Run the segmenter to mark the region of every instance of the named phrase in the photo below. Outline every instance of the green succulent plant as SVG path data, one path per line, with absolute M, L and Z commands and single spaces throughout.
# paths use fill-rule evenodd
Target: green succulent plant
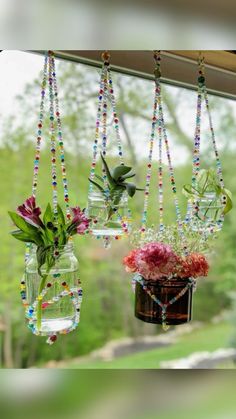
M 102 176 L 95 174 L 95 176 L 98 181 L 95 181 L 89 177 L 89 181 L 100 191 L 103 196 L 106 203 L 109 208 L 108 217 L 108 221 L 114 212 L 114 207 L 118 206 L 125 191 L 131 197 L 135 196 L 136 191 L 142 191 L 145 189 L 137 188 L 135 184 L 127 181 L 127 179 L 133 178 L 136 174 L 132 170 L 132 168 L 124 165 L 120 165 L 110 169 L 104 157 L 101 152 L 101 157 L 106 176 L 107 181 L 108 191 L 104 184 L 104 180 Z

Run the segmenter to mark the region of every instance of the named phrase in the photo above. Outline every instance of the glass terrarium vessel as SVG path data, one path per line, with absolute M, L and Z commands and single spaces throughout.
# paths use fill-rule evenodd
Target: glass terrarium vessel
M 191 279 L 180 279 L 176 278 L 172 280 L 144 281 L 143 285 L 137 281 L 135 287 L 135 316 L 144 322 L 158 324 L 163 324 L 162 307 L 150 297 L 149 292 L 157 298 L 163 305 L 167 305 L 166 316 L 165 321 L 166 325 L 177 325 L 189 322 L 191 320 L 192 310 L 192 286 L 189 287 L 181 297 L 176 300 L 173 304 L 169 304 L 172 299 L 177 297 L 180 292 L 183 291 L 186 286 L 191 283 Z M 147 286 L 146 291 L 142 286 Z
M 122 194 L 118 191 L 105 197 L 100 191 L 90 191 L 88 197 L 88 203 L 87 214 L 91 221 L 92 230 L 92 234 L 98 236 L 119 236 L 123 234 L 124 230 L 124 222 L 127 223 L 128 211 L 128 196 L 125 190 Z
M 41 303 L 41 321 L 38 333 L 42 335 L 50 335 L 53 333 L 59 333 L 63 331 L 72 329 L 75 323 L 76 317 L 76 310 L 75 306 L 72 302 L 70 294 L 62 297 L 60 295 L 66 289 L 78 293 L 78 261 L 73 252 L 73 244 L 68 244 L 62 247 L 58 247 L 59 255 L 55 261 L 55 263 L 48 273 L 44 265 L 41 269 L 42 276 L 39 275 L 38 268 L 38 264 L 36 254 L 36 247 L 32 245 L 30 255 L 26 264 L 25 275 L 27 302 L 31 308 L 39 295 L 42 278 L 45 274 L 45 287 L 47 291 Z M 38 326 L 37 321 L 35 318 L 34 323 Z
M 208 230 L 215 232 L 221 230 L 223 223 L 224 218 L 223 213 L 224 207 L 221 196 L 217 196 L 215 192 L 206 192 L 203 196 L 198 198 L 192 205 L 192 209 L 191 226 L 194 231 Z

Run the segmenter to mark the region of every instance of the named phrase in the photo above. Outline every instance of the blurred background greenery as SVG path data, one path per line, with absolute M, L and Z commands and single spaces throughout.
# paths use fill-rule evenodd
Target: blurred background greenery
M 226 218 L 223 229 L 215 245 L 215 250 L 211 257 L 211 270 L 208 278 L 200 281 L 194 299 L 193 320 L 201 322 L 201 327 L 168 347 L 127 355 L 111 362 L 99 362 L 87 357 L 84 362 L 72 361 L 75 358 L 86 355 L 110 341 L 127 337 L 154 336 L 163 332 L 160 327 L 143 323 L 133 316 L 133 297 L 129 276 L 123 272 L 122 259 L 130 246 L 127 240 L 114 241 L 110 250 L 104 250 L 101 242 L 87 236 L 75 238 L 75 248 L 80 264 L 80 275 L 84 291 L 84 297 L 81 313 L 81 322 L 77 331 L 59 339 L 58 343 L 51 347 L 45 344 L 45 339 L 33 336 L 24 323 L 24 315 L 19 296 L 19 284 L 24 268 L 24 245 L 15 241 L 9 234 L 12 227 L 7 215 L 8 210 L 13 210 L 31 194 L 35 135 L 40 97 L 40 83 L 39 70 L 43 64 L 43 57 L 27 53 L 10 51 L 0 54 L 9 54 L 9 60 L 2 63 L 5 67 L 4 78 L 1 82 L 5 87 L 1 105 L 0 164 L 1 175 L 0 194 L 1 267 L 0 272 L 0 362 L 2 367 L 14 368 L 42 367 L 50 361 L 63 361 L 63 367 L 82 368 L 159 368 L 161 361 L 186 356 L 197 351 L 212 351 L 221 347 L 236 345 L 235 312 L 234 308 L 236 244 L 236 227 L 235 208 Z M 87 200 L 88 180 L 94 134 L 99 73 L 97 69 L 67 62 L 57 62 L 67 168 L 72 207 L 79 204 L 84 209 Z M 134 77 L 114 73 L 114 83 L 126 162 L 135 167 L 138 185 L 144 185 L 145 173 L 153 98 L 153 83 Z M 183 213 L 186 207 L 186 200 L 181 194 L 181 187 L 191 177 L 191 157 L 195 118 L 196 92 L 170 86 L 162 86 L 167 125 L 177 179 L 178 193 Z M 210 100 L 222 162 L 226 186 L 234 195 L 236 191 L 235 165 L 236 151 L 234 139 L 236 135 L 236 103 L 213 95 Z M 45 142 L 42 151 L 39 176 L 38 204 L 43 208 L 51 198 L 49 146 L 46 129 Z M 203 117 L 203 128 L 202 165 L 207 168 L 214 163 L 213 155 L 205 117 Z M 35 75 L 25 84 L 13 61 L 15 56 L 19 62 L 19 53 L 22 61 L 33 62 Z M 166 187 L 164 192 L 165 222 L 174 222 L 174 206 L 166 175 Z M 135 226 L 140 223 L 143 195 L 138 192 L 131 203 Z M 153 194 L 150 204 L 150 223 L 158 222 L 156 207 L 156 178 L 154 174 L 152 185 Z M 109 164 L 116 163 L 114 140 L 110 118 L 109 123 Z M 14 75 L 14 83 L 22 83 L 22 92 L 9 98 L 7 92 Z M 11 73 L 7 75 L 7 66 L 11 62 Z M 4 109 L 4 99 L 7 105 Z M 218 316 L 217 321 L 211 321 Z

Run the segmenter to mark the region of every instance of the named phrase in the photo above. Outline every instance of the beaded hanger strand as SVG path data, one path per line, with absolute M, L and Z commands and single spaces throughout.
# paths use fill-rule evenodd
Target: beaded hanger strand
M 148 209 L 150 184 L 152 169 L 153 149 L 156 131 L 157 129 L 159 138 L 158 145 L 159 149 L 158 170 L 158 188 L 159 210 L 159 229 L 161 232 L 164 228 L 163 214 L 164 210 L 163 203 L 163 164 L 162 159 L 163 139 L 164 141 L 168 164 L 168 168 L 170 181 L 173 195 L 174 195 L 174 202 L 179 235 L 184 238 L 183 227 L 177 194 L 176 196 L 177 191 L 170 151 L 168 138 L 163 113 L 161 89 L 160 79 L 161 75 L 161 58 L 160 51 L 155 51 L 154 54 L 155 68 L 154 72 L 155 78 L 155 91 L 151 133 L 149 143 L 149 151 L 147 167 L 146 180 L 144 195 L 144 207 L 142 215 L 142 221 L 141 232 L 144 236 L 147 226 L 147 213 Z M 183 245 L 185 253 L 187 250 L 185 244 Z
M 192 164 L 192 185 L 193 189 L 195 189 L 197 182 L 198 175 L 200 170 L 200 149 L 201 127 L 201 120 L 202 106 L 203 100 L 205 103 L 210 131 L 212 143 L 216 161 L 216 169 L 217 175 L 220 185 L 223 190 L 224 186 L 224 183 L 221 164 L 217 147 L 211 114 L 209 103 L 208 95 L 205 80 L 205 68 L 204 57 L 202 57 L 200 52 L 198 63 L 198 83 L 197 104 L 196 123 L 194 139 L 194 144 Z M 191 217 L 192 205 L 189 201 L 187 209 L 186 222 L 189 223 Z M 222 198 L 223 204 L 225 204 L 224 198 Z
M 95 134 L 95 137 L 93 145 L 93 154 L 90 172 L 90 179 L 94 180 L 97 163 L 100 137 L 101 139 L 101 152 L 104 157 L 106 157 L 107 151 L 107 116 L 108 102 L 110 103 L 112 112 L 112 123 L 114 127 L 115 137 L 120 164 L 124 166 L 123 150 L 121 142 L 119 119 L 117 114 L 115 97 L 112 77 L 110 65 L 110 55 L 107 51 L 102 54 L 103 65 L 101 71 L 99 89 L 97 111 Z M 129 208 L 127 220 L 126 219 L 122 221 L 122 228 L 124 233 L 128 234 L 128 226 L 131 221 L 131 212 Z M 105 169 L 102 164 L 102 176 L 106 194 L 109 195 L 108 183 Z M 90 181 L 89 192 L 92 192 L 94 188 L 93 184 Z M 109 245 L 110 238 L 106 237 L 107 245 L 105 241 L 105 248 Z M 118 235 L 113 238 L 118 239 Z
M 112 78 L 110 67 L 110 54 L 106 52 L 102 53 L 103 64 L 101 72 L 99 93 L 98 98 L 97 117 L 96 121 L 95 138 L 93 146 L 93 157 L 90 172 L 90 178 L 94 180 L 95 173 L 95 169 L 97 164 L 98 146 L 99 140 L 101 134 L 102 142 L 101 151 L 104 157 L 106 156 L 107 144 L 107 103 L 109 99 L 112 109 L 113 124 L 115 129 L 116 139 L 120 164 L 124 164 L 123 153 L 120 136 L 119 121 L 116 111 L 116 103 L 114 93 L 113 83 Z M 103 175 L 104 183 L 106 186 L 106 175 L 103 167 Z M 94 186 L 90 182 L 90 191 L 92 191 Z

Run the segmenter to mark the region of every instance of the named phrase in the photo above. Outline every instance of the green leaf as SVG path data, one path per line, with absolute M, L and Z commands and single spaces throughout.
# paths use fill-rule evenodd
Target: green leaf
M 41 268 L 45 263 L 49 252 L 50 254 L 53 246 L 38 246 L 36 252 L 37 259 L 38 265 L 38 272 L 41 277 L 42 275 Z
M 89 181 L 93 184 L 103 193 L 105 193 L 104 189 L 101 187 L 103 186 L 101 186 L 96 182 L 93 180 L 89 178 Z
M 15 238 L 19 240 L 27 243 L 27 242 L 31 243 L 35 243 L 37 244 L 33 238 L 26 233 L 24 233 L 24 232 L 20 230 L 15 230 L 17 231 L 12 231 L 10 234 Z
M 187 184 L 183 186 L 182 191 L 183 195 L 189 199 L 190 198 L 196 196 L 200 197 L 201 195 L 201 193 L 191 185 L 189 184 Z
M 122 165 L 118 165 L 120 166 L 115 167 L 112 172 L 112 178 L 116 181 L 121 177 L 125 175 L 131 171 L 132 169 L 133 168 Z
M 125 181 L 123 180 L 131 178 L 137 175 L 134 173 L 129 173 L 125 175 L 123 175 L 120 179 L 121 181 Z
M 107 178 L 109 183 L 113 186 L 115 185 L 115 182 L 111 174 L 108 166 L 101 152 L 101 157 L 105 171 L 106 171 Z
M 228 213 L 233 207 L 232 194 L 228 189 L 224 188 L 225 189 L 222 189 L 223 194 L 226 195 L 227 200 L 226 201 L 226 205 L 225 205 L 223 213 L 224 215 Z
M 97 179 L 99 179 L 103 184 L 103 180 L 102 176 L 98 175 L 99 174 L 94 174 Z
M 8 213 L 11 218 L 13 222 L 16 226 L 17 227 L 24 232 L 29 234 L 30 235 L 37 233 L 35 234 L 37 234 L 39 230 L 38 228 L 30 224 L 24 219 L 21 216 L 14 212 L 9 211 Z
M 133 197 L 136 191 L 136 185 L 132 183 L 129 183 L 125 184 L 127 192 L 130 197 Z
M 50 203 L 48 203 L 48 204 L 45 211 L 43 218 L 43 221 L 45 225 L 46 227 L 48 222 L 54 223 L 53 222 L 54 220 L 53 213 Z
M 64 214 L 60 205 L 58 203 L 57 207 L 58 215 L 58 223 L 63 226 L 65 225 L 65 219 Z

